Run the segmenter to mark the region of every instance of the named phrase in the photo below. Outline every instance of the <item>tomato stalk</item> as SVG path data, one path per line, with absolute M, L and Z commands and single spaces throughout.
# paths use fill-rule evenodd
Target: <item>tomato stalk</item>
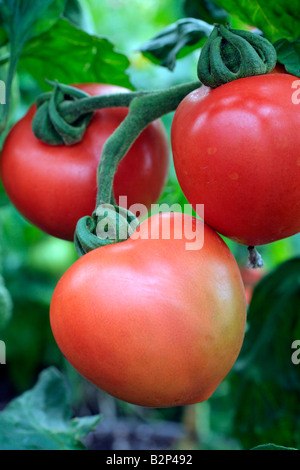
M 48 82 L 54 86 L 54 91 L 41 94 L 36 101 L 37 111 L 32 122 L 32 128 L 33 132 L 38 139 L 50 145 L 73 145 L 81 141 L 87 126 L 94 112 L 99 109 L 118 107 L 128 107 L 133 99 L 152 92 L 141 91 L 126 93 L 119 93 L 107 95 L 91 96 L 79 89 L 64 84 Z
M 170 112 L 174 111 L 185 96 L 195 89 L 203 85 L 198 81 L 175 86 L 165 90 L 153 91 L 138 91 L 127 93 L 119 93 L 106 95 L 92 96 L 74 87 L 58 83 L 48 82 L 54 85 L 54 91 L 41 94 L 36 101 L 37 111 L 32 122 L 32 128 L 33 132 L 38 139 L 49 145 L 73 145 L 82 140 L 86 128 L 94 112 L 99 109 L 118 107 L 130 107 L 131 103 L 137 99 L 149 99 L 145 101 L 147 109 L 140 113 L 139 119 L 146 120 L 141 114 L 148 114 L 147 123 L 145 127 L 154 120 Z
M 141 133 L 149 124 L 166 114 L 175 110 L 186 95 L 202 85 L 199 81 L 195 81 L 156 91 L 142 91 L 90 97 L 86 94 L 72 87 L 56 83 L 53 93 L 42 94 L 37 103 L 38 110 L 33 120 L 33 133 L 41 140 L 51 145 L 72 145 L 81 140 L 94 111 L 98 109 L 116 107 L 129 107 L 129 111 L 127 116 L 107 141 L 103 147 L 97 175 L 98 190 L 95 210 L 92 217 L 88 216 L 84 217 L 78 221 L 74 242 L 76 250 L 79 256 L 98 247 L 127 239 L 138 224 L 138 220 L 130 211 L 126 211 L 115 205 L 113 193 L 113 181 L 119 164 Z M 116 232 L 113 237 L 102 237 L 97 234 L 97 226 L 105 218 L 109 222 L 114 222 L 116 226 Z M 122 238 L 118 235 L 122 232 Z M 101 212 L 103 206 L 105 210 Z
M 192 82 L 186 84 L 174 86 L 166 90 L 152 92 L 134 98 L 130 103 L 128 115 L 104 145 L 98 170 L 98 185 L 97 206 L 102 202 L 114 203 L 113 192 L 113 181 L 118 165 L 142 131 L 152 122 L 166 114 L 176 109 L 185 96 L 195 89 L 200 87 L 202 83 L 196 82 Z

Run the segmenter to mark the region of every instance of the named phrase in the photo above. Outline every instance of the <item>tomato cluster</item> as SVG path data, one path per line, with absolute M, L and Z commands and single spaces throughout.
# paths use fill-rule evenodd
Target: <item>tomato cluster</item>
M 117 398 L 140 405 L 162 407 L 190 404 L 205 400 L 210 396 L 232 367 L 238 356 L 244 337 L 247 305 L 241 273 L 231 252 L 217 232 L 239 243 L 252 246 L 268 243 L 297 233 L 300 229 L 300 109 L 291 100 L 294 77 L 287 74 L 271 74 L 240 79 L 214 89 L 203 86 L 188 95 L 177 108 L 172 125 L 171 138 L 175 167 L 180 185 L 190 204 L 197 210 L 197 204 L 204 204 L 204 222 L 197 218 L 177 213 L 164 213 L 145 220 L 128 240 L 93 250 L 77 261 L 59 281 L 52 298 L 50 315 L 52 331 L 60 349 L 72 365 L 88 380 Z M 36 107 L 32 107 L 24 118 L 15 125 L 6 139 L 1 158 L 1 175 L 4 186 L 12 201 L 24 216 L 49 234 L 69 240 L 73 239 L 75 227 L 79 218 L 93 212 L 97 192 L 96 174 L 103 145 L 126 115 L 128 110 L 116 108 L 96 111 L 81 143 L 68 147 L 51 147 L 37 140 L 30 129 Z M 118 168 L 114 182 L 115 199 L 126 194 L 129 204 L 142 203 L 148 207 L 159 198 L 167 176 L 169 164 L 168 142 L 161 122 L 155 121 L 141 134 Z M 92 95 L 120 91 L 117 87 L 90 84 L 78 86 Z M 191 227 L 194 235 L 204 235 L 204 242 L 199 249 L 186 249 L 191 237 L 185 233 L 186 224 Z M 168 238 L 163 237 L 162 224 L 168 224 Z M 148 236 L 154 230 L 158 237 Z

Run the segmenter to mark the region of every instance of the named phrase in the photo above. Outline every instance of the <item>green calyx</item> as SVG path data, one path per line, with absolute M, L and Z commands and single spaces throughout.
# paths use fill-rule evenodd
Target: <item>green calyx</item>
M 109 204 L 102 203 L 97 208 L 92 216 L 85 216 L 78 221 L 74 241 L 76 251 L 79 257 L 80 257 L 97 248 L 124 241 L 130 237 L 138 227 L 139 223 L 138 219 L 129 211 L 123 208 Z
M 268 40 L 257 34 L 246 31 L 233 29 L 220 25 L 216 25 L 203 47 L 200 56 L 198 63 L 197 70 L 199 80 L 205 85 L 209 87 L 214 88 L 240 78 L 269 73 L 275 67 L 277 59 L 275 48 Z
M 32 122 L 32 128 L 33 132 L 38 139 L 50 145 L 73 145 L 80 142 L 91 119 L 93 114 L 92 112 L 85 113 L 79 116 L 75 113 L 64 116 L 60 113 L 59 107 L 64 103 L 76 102 L 90 96 L 87 93 L 72 87 L 56 83 L 53 92 L 45 93 L 38 98 L 37 103 L 37 111 Z

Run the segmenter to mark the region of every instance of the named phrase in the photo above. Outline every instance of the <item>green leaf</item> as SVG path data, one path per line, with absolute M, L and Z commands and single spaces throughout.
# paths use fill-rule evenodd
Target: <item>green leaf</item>
M 49 368 L 40 374 L 37 384 L 30 390 L 10 402 L 4 411 L 0 413 L 0 450 L 80 450 L 85 448 L 81 441 L 97 424 L 100 419 L 100 415 L 71 419 L 70 391 L 62 374 L 54 368 Z
M 300 39 L 292 42 L 284 39 L 281 39 L 274 44 L 275 48 L 276 48 L 278 61 L 284 65 L 287 72 L 300 78 Z
M 222 8 L 218 6 L 215 2 L 208 0 L 185 0 L 183 6 L 185 14 L 188 17 L 198 18 L 211 24 L 215 23 L 215 22 L 223 24 L 227 22 L 229 18 L 228 13 Z
M 109 83 L 132 88 L 128 77 L 126 71 L 129 65 L 128 59 L 123 55 L 116 52 L 111 42 L 105 38 L 91 35 L 73 25 L 68 21 L 64 19 L 60 19 L 50 30 L 29 42 L 25 47 L 22 54 L 20 62 L 20 70 L 31 74 L 42 88 L 48 88 L 44 79 L 55 80 L 66 83 L 93 82 Z
M 46 31 L 54 25 L 63 11 L 66 0 L 0 0 L 0 24 L 5 30 L 8 36 L 10 43 L 10 50 L 9 65 L 5 81 L 6 85 L 6 103 L 0 109 L 0 133 L 4 130 L 7 124 L 8 116 L 11 102 L 12 86 L 13 79 L 17 68 L 18 62 L 24 46 L 28 41 Z M 3 34 L 1 34 L 2 38 L 3 41 Z
M 281 265 L 274 271 L 261 280 L 255 289 L 248 312 L 248 324 L 244 343 L 238 360 L 231 376 L 231 394 L 235 409 L 234 426 L 235 432 L 246 448 L 251 448 L 259 442 L 272 442 L 275 434 L 277 440 L 284 446 L 300 447 L 300 364 L 295 364 L 292 360 L 293 351 L 292 344 L 295 340 L 300 340 L 300 256 Z
M 212 31 L 213 27 L 205 22 L 204 21 L 192 18 L 186 18 L 180 20 L 164 29 L 157 35 L 149 41 L 140 49 L 143 54 L 153 62 L 172 70 L 174 69 L 177 58 L 181 58 L 195 50 L 200 48 L 204 42 L 203 39 L 206 39 Z
M 275 0 L 238 0 L 216 0 L 216 3 L 222 7 L 230 14 L 237 17 L 245 23 L 258 28 L 264 33 L 267 38 L 273 42 L 282 38 L 293 40 L 297 39 L 300 35 L 300 4 L 299 0 Z
M 125 56 L 114 51 L 113 45 L 106 39 L 90 35 L 65 19 L 61 18 L 64 13 L 74 22 L 79 22 L 79 16 L 78 4 L 73 0 L 45 0 L 0 0 L 0 41 L 5 41 L 5 34 L 1 33 L 4 27 L 10 42 L 10 51 L 8 72 L 5 81 L 7 102 L 0 110 L 0 131 L 4 130 L 7 122 L 11 99 L 11 88 L 14 75 L 21 59 L 20 70 L 33 76 L 37 82 L 42 88 L 46 88 L 45 79 L 57 79 L 68 83 L 85 82 L 91 81 L 116 84 L 131 88 L 129 79 L 125 72 L 129 65 L 129 61 Z
M 50 29 L 58 19 L 62 13 L 65 7 L 66 0 L 0 0 L 0 14 L 2 26 L 4 27 L 8 34 L 11 44 L 16 47 L 21 48 L 26 42 Z
M 292 450 L 298 450 L 294 448 L 281 446 L 273 444 L 269 443 L 271 444 L 260 445 L 253 448 L 251 450 L 287 450 L 291 451 Z

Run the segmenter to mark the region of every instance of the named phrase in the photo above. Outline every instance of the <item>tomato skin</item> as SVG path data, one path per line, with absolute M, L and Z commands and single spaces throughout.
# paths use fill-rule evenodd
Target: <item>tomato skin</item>
M 292 103 L 292 83 L 298 78 L 287 74 L 270 74 L 236 80 L 212 90 L 206 87 L 202 87 L 188 95 L 180 104 L 175 113 L 171 131 L 171 139 L 175 168 L 180 185 L 187 199 L 195 209 L 196 204 L 204 204 L 204 221 L 218 232 L 241 244 L 248 245 L 262 245 L 294 235 L 300 231 L 300 106 Z
M 51 327 L 58 346 L 69 362 L 87 379 L 108 393 L 122 400 L 142 406 L 157 407 L 168 407 L 194 403 L 207 400 L 232 367 L 239 353 L 244 337 L 246 314 L 246 300 L 239 268 L 229 249 L 217 234 L 208 227 L 204 225 L 204 245 L 201 250 L 193 251 L 186 250 L 186 239 L 175 239 L 178 225 L 186 223 L 188 215 L 166 213 L 153 216 L 141 224 L 138 238 L 94 250 L 78 260 L 63 276 L 56 287 L 51 303 L 50 314 Z M 171 225 L 171 239 L 142 239 L 150 222 L 153 228 L 167 222 Z M 193 218 L 193 226 L 199 230 L 203 223 L 198 219 Z
M 103 145 L 127 114 L 127 108 L 102 109 L 96 112 L 81 142 L 72 146 L 51 146 L 38 141 L 30 128 L 36 108 L 34 104 L 28 112 L 11 130 L 5 142 L 2 152 L 0 164 L 1 176 L 5 190 L 12 202 L 25 218 L 49 234 L 62 239 L 73 240 L 75 228 L 78 220 L 85 215 L 91 215 L 95 208 L 97 188 L 96 175 Z M 148 208 L 157 201 L 162 191 L 168 174 L 170 149 L 166 133 L 160 120 L 150 124 L 139 137 L 119 165 L 114 182 L 114 194 L 117 202 L 120 196 L 127 196 L 127 207 L 135 203 L 144 204 Z M 129 91 L 117 86 L 99 84 L 75 85 L 91 95 L 97 95 Z

